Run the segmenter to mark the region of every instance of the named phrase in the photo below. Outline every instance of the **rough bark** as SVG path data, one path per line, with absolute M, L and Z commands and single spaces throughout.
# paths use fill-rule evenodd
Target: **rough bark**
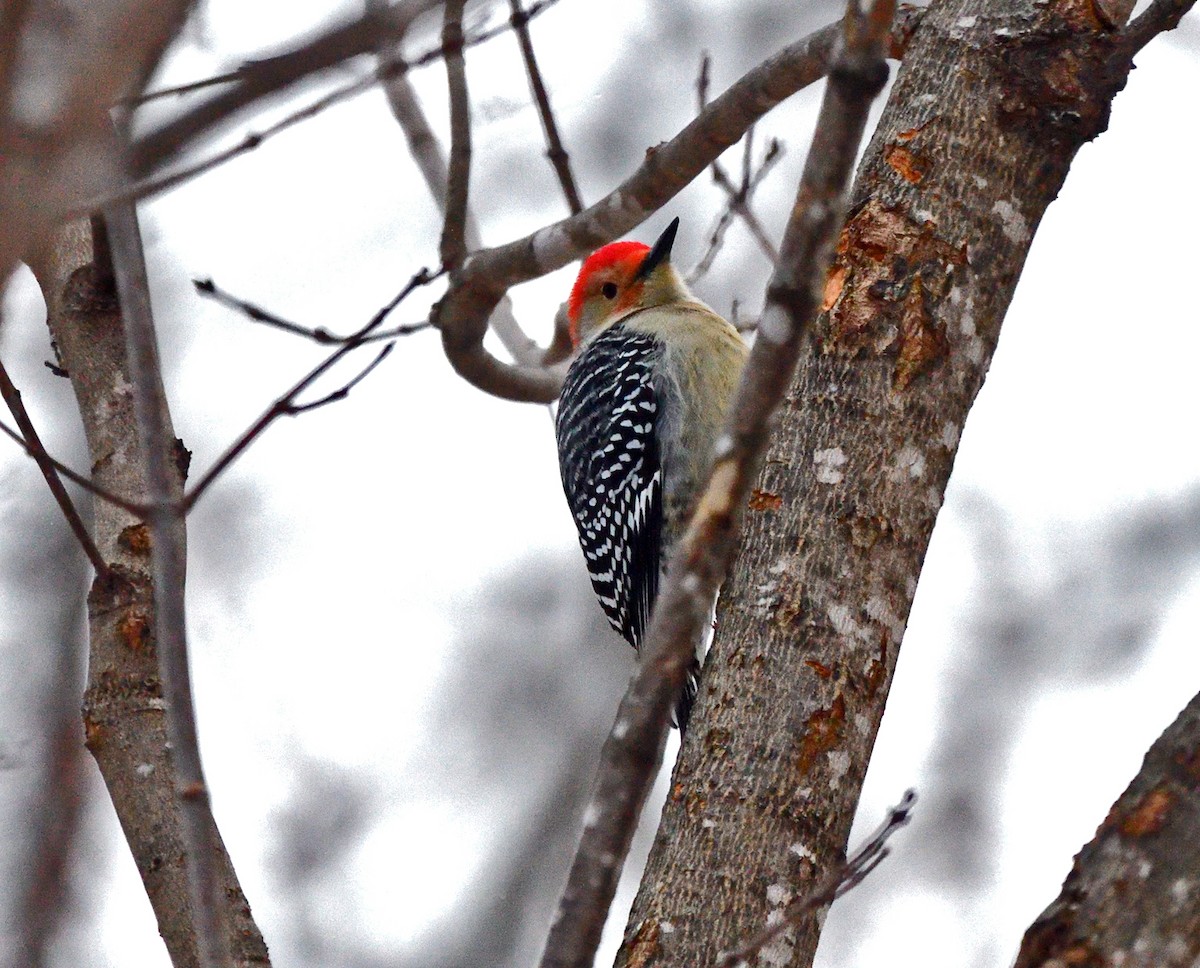
M 844 23 L 844 44 L 832 67 L 813 140 L 781 246 L 781 258 L 772 275 L 757 340 L 747 359 L 706 481 L 684 533 L 674 550 L 640 648 L 638 664 L 604 747 L 580 842 L 541 961 L 542 968 L 590 968 L 645 799 L 661 764 L 671 710 L 682 691 L 697 639 L 705 634 L 713 603 L 735 553 L 749 496 L 770 440 L 770 432 L 821 298 L 823 282 L 845 214 L 846 191 L 872 103 L 887 81 L 883 41 L 892 22 L 893 5 L 883 0 L 864 10 L 851 0 Z
M 1200 870 L 1200 698 L 1198 694 L 1149 750 L 1139 774 L 1113 806 L 1093 841 L 1081 850 L 1060 894 L 1027 932 L 1014 968 L 1054 968 L 1058 966 L 1121 966 L 1125 968 L 1192 968 L 1200 958 L 1200 907 L 1197 903 L 1197 877 Z
M 149 533 L 144 522 L 105 501 L 95 501 L 93 534 L 109 571 L 94 581 L 88 600 L 90 659 L 83 711 L 87 746 L 98 764 L 150 900 L 174 966 L 197 965 L 196 937 L 192 929 L 180 812 L 155 645 Z M 53 249 L 31 263 L 47 301 L 48 324 L 78 399 L 96 485 L 141 502 L 148 497 L 131 392 L 123 326 L 112 278 L 92 262 L 91 234 L 86 222 L 74 222 L 57 234 Z M 266 965 L 267 951 L 218 835 L 216 863 L 224 892 L 234 900 L 235 920 L 230 929 L 235 965 Z M 178 443 L 178 490 L 182 490 L 188 454 Z
M 655 844 L 617 963 L 624 966 L 705 964 L 762 928 L 788 901 L 822 879 L 843 854 L 922 564 L 968 410 L 981 386 L 1034 231 L 1061 186 L 1075 151 L 1106 126 L 1109 103 L 1128 75 L 1129 57 L 1116 51 L 1116 29 L 1082 1 L 948 0 L 932 5 L 909 45 L 894 90 L 861 166 L 846 227 L 825 289 L 825 311 L 810 335 L 747 520 L 744 548 L 720 601 L 718 631 Z M 762 965 L 810 965 L 823 919 L 817 914 L 758 955 Z

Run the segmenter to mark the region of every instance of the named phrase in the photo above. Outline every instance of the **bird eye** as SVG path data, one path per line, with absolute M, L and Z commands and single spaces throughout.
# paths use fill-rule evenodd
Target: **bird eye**
M 614 282 L 605 282 L 601 288 L 601 292 L 604 297 L 611 300 L 617 296 L 618 288 Z

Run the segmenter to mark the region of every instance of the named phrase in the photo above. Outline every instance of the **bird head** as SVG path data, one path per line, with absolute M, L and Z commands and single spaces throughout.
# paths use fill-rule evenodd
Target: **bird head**
M 670 262 L 670 254 L 680 219 L 675 218 L 652 247 L 633 241 L 614 242 L 597 250 L 585 260 L 572 290 L 568 306 L 571 340 L 576 347 L 634 310 L 692 298 L 685 284 Z

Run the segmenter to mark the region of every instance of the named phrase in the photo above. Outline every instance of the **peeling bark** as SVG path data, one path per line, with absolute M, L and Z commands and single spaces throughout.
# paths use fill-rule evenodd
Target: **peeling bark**
M 810 337 L 758 486 L 771 499 L 751 504 L 742 554 L 721 597 L 717 634 L 653 850 L 617 965 L 704 965 L 759 930 L 792 898 L 812 888 L 843 855 L 920 572 L 966 416 L 983 381 L 1034 231 L 1061 187 L 1075 151 L 1105 128 L 1111 99 L 1124 83 L 1130 64 L 1117 32 L 1083 1 L 949 0 L 930 7 L 909 45 L 895 87 L 859 172 L 849 216 L 824 293 L 825 311 Z M 823 919 L 816 915 L 758 955 L 760 964 L 810 965 Z

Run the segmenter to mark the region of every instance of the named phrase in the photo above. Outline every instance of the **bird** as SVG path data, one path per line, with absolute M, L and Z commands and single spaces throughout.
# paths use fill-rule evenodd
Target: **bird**
M 641 647 L 665 568 L 686 526 L 699 489 L 705 482 L 748 351 L 737 329 L 692 293 L 670 260 L 680 219 L 675 218 L 651 247 L 636 241 L 616 241 L 594 251 L 583 263 L 568 300 L 569 332 L 577 351 L 564 380 L 555 425 L 562 482 L 593 589 L 609 622 L 636 650 Z M 700 641 L 682 693 L 674 708 L 674 725 L 684 731 L 696 694 L 706 635 Z

